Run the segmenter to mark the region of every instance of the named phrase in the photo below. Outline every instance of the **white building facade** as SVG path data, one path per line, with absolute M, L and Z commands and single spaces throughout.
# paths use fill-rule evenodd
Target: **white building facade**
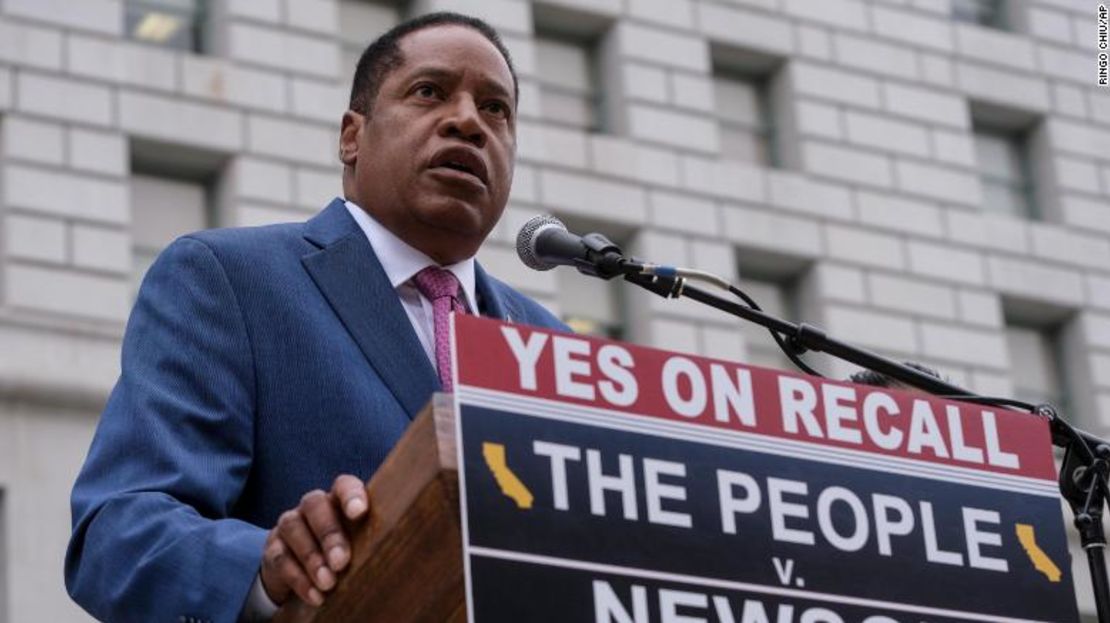
M 581 329 L 658 347 L 787 368 L 767 335 L 693 303 L 669 301 L 563 271 L 532 273 L 515 259 L 514 233 L 532 214 L 553 212 L 579 231 L 602 231 L 640 257 L 710 270 L 732 279 L 772 312 L 820 325 L 844 340 L 941 369 L 951 380 L 984 394 L 1054 401 L 1082 428 L 1110 435 L 1110 88 L 1098 85 L 1096 1 L 1083 0 L 96 0 L 0 0 L 0 623 L 89 620 L 64 594 L 62 564 L 69 528 L 69 491 L 117 373 L 124 324 L 144 269 L 172 238 L 196 229 L 306 220 L 340 192 L 337 138 L 355 60 L 367 42 L 407 15 L 448 8 L 484 17 L 503 34 L 521 78 L 517 167 L 510 208 L 478 258 L 492 273 L 536 297 Z M 853 368 L 818 358 L 821 371 L 844 378 Z M 1085 560 L 1074 559 L 1080 592 L 1086 594 Z

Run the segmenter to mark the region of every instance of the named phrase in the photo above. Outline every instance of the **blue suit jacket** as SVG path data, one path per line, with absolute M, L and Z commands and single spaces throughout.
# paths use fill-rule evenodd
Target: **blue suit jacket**
M 66 559 L 66 585 L 73 598 L 97 618 L 110 621 L 171 622 L 188 619 L 234 622 L 258 571 L 267 529 L 308 490 L 328 487 L 340 472 L 369 478 L 438 386 L 438 378 L 366 237 L 338 198 L 308 223 L 207 231 L 180 238 L 164 251 L 145 277 L 124 337 L 121 376 L 110 397 L 72 495 L 73 531 Z M 560 329 L 565 326 L 537 304 L 477 268 L 476 290 L 483 315 Z

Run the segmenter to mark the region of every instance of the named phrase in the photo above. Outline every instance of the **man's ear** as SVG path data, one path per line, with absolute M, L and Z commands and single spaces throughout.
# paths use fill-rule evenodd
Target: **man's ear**
M 353 166 L 357 160 L 359 138 L 365 121 L 364 115 L 348 109 L 344 114 L 341 121 L 341 132 L 339 144 L 339 157 L 344 166 Z

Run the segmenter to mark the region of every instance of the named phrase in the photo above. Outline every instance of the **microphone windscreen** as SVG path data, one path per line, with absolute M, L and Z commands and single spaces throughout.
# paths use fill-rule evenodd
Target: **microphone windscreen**
M 556 265 L 543 261 L 536 252 L 536 242 L 540 234 L 544 230 L 551 228 L 567 231 L 565 225 L 558 219 L 550 215 L 538 215 L 529 220 L 519 231 L 516 242 L 516 248 L 518 256 L 525 265 L 535 270 L 544 271 L 553 269 Z

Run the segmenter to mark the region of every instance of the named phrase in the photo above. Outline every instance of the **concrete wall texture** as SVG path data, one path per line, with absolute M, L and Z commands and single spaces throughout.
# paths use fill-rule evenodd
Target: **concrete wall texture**
M 535 213 L 551 212 L 612 235 L 641 257 L 711 270 L 742 283 L 749 276 L 791 291 L 797 315 L 863 346 L 937 366 L 956 382 L 991 395 L 1013 395 L 1026 372 L 1006 329 L 1014 323 L 1048 335 L 1068 413 L 1087 430 L 1110 433 L 1110 90 L 1096 84 L 1096 2 L 1085 0 L 1014 0 L 1005 6 L 1007 30 L 954 20 L 952 0 L 418 0 L 374 3 L 384 16 L 451 8 L 485 17 L 504 34 L 521 78 L 518 163 L 511 205 L 478 259 L 496 274 L 557 309 L 574 294 L 568 280 L 525 270 L 511 248 L 517 227 Z M 122 0 L 0 0 L 0 622 L 88 620 L 63 593 L 62 562 L 69 526 L 68 493 L 118 369 L 119 344 L 134 292 L 136 259 L 150 235 L 135 228 L 157 194 L 136 181 L 160 177 L 203 185 L 211 224 L 230 226 L 307 219 L 340 191 L 336 138 L 349 84 L 338 0 L 213 0 L 208 6 L 204 55 L 128 41 Z M 630 341 L 738 360 L 766 347 L 728 318 L 691 304 L 622 291 L 609 319 Z M 597 126 L 551 122 L 556 96 L 545 90 L 554 77 L 539 73 L 537 31 L 584 47 L 596 82 Z M 728 146 L 715 97 L 720 75 L 745 75 L 769 103 L 770 144 L 776 157 L 745 161 L 721 155 Z M 1034 219 L 983 210 L 990 200 L 975 132 L 986 125 L 1018 137 Z M 821 360 L 822 369 L 841 377 L 851 368 Z

